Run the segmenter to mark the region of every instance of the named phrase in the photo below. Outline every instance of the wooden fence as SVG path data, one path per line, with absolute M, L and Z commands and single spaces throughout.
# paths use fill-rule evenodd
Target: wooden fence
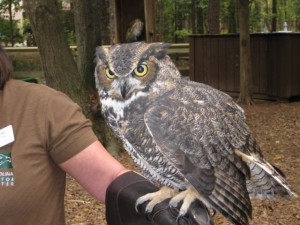
M 37 47 L 5 47 L 5 50 L 8 54 L 9 55 L 14 57 L 15 56 L 37 55 L 39 54 L 38 49 Z M 178 44 L 171 44 L 170 48 L 168 50 L 168 55 L 175 58 L 180 57 L 188 57 L 189 55 L 189 44 L 187 43 L 180 43 Z M 70 48 L 74 55 L 78 54 L 77 53 L 77 47 L 75 46 L 70 46 Z
M 253 79 L 253 87 L 254 97 L 268 99 L 284 99 L 300 95 L 300 33 L 261 33 L 251 35 L 251 51 Z M 230 94 L 234 96 L 238 95 L 239 91 L 239 37 L 237 33 L 232 35 L 190 35 L 190 78 L 195 81 L 205 83 Z

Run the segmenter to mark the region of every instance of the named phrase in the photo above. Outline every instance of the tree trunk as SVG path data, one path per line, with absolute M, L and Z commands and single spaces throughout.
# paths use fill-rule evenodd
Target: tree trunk
M 248 105 L 253 103 L 252 98 L 252 73 L 251 56 L 250 45 L 249 22 L 249 0 L 239 0 L 240 5 L 239 8 L 240 41 L 240 93 L 238 101 L 240 103 L 248 104 Z
M 272 21 L 271 32 L 275 32 L 277 27 L 277 0 L 273 0 L 272 3 Z
M 101 0 L 100 12 L 100 18 L 96 18 L 97 22 L 98 20 L 100 24 L 101 40 L 101 44 L 103 45 L 107 45 L 111 44 L 110 39 L 111 38 L 110 33 L 110 9 L 109 11 L 110 4 L 109 0 Z
M 13 1 L 9 1 L 8 5 L 9 17 L 10 34 L 10 39 L 11 45 L 13 48 L 14 44 L 14 33 L 13 18 L 12 2 Z
M 67 42 L 67 39 L 62 26 L 59 16 L 58 8 L 56 0 L 26 0 L 24 3 L 24 7 L 27 13 L 34 33 L 41 57 L 42 65 L 47 85 L 65 93 L 81 106 L 84 112 L 88 115 L 90 112 L 88 105 L 87 90 L 83 84 L 82 79 L 79 75 L 73 56 Z
M 229 2 L 228 9 L 228 13 L 227 11 L 228 17 L 228 22 L 227 20 L 228 28 L 228 32 L 231 33 L 237 33 L 238 19 L 238 13 L 237 4 L 235 0 L 230 0 Z
M 208 5 L 208 18 L 209 34 L 219 34 L 220 26 L 219 18 L 220 10 L 220 0 L 209 0 Z
M 197 8 L 197 32 L 200 34 L 204 34 L 204 21 L 203 16 L 204 18 L 203 13 L 204 15 L 203 11 L 204 11 L 202 7 L 200 6 L 198 7 Z
M 269 30 L 269 26 L 270 28 L 269 23 L 269 19 L 266 17 L 264 20 L 264 32 L 268 32 Z M 268 0 L 263 1 L 265 2 L 265 7 L 264 11 L 265 15 L 269 15 L 269 5 Z
M 179 15 L 178 11 L 177 13 L 178 8 L 178 4 L 175 0 L 174 3 L 174 12 L 173 16 L 174 20 L 174 31 L 178 30 L 179 24 L 178 26 L 178 22 L 179 20 L 177 15 Z M 177 43 L 177 35 L 174 35 L 174 43 Z
M 196 27 L 195 23 L 196 19 L 195 15 L 196 13 L 195 14 L 196 8 L 196 0 L 192 0 L 191 3 L 191 21 L 192 33 L 195 34 L 196 32 Z
M 101 45 L 101 35 L 100 31 L 101 23 L 100 17 L 101 7 L 102 0 L 84 0 L 86 1 L 78 0 L 74 0 L 74 8 L 75 28 L 77 47 L 77 65 L 79 73 L 82 77 L 85 82 L 86 87 L 90 88 L 91 90 L 95 90 L 95 85 L 94 70 L 95 66 L 94 62 L 95 54 L 95 50 L 97 46 Z

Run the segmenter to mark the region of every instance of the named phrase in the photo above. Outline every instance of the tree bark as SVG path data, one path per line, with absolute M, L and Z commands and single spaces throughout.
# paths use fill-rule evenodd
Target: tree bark
M 40 54 L 43 69 L 47 85 L 57 90 L 64 92 L 82 107 L 84 112 L 88 115 L 89 111 L 87 95 L 87 90 L 83 84 L 82 79 L 78 71 L 70 49 L 68 45 L 66 36 L 59 18 L 59 12 L 56 0 L 26 0 L 24 3 L 24 8 L 28 14 L 29 18 Z
M 202 7 L 198 6 L 200 7 L 197 7 L 197 33 L 202 34 L 204 34 L 204 20 L 203 16 L 204 12 L 202 11 L 204 11 Z
M 240 93 L 238 101 L 240 103 L 248 104 L 248 105 L 253 103 L 252 96 L 252 67 L 250 45 L 249 22 L 249 0 L 239 0 L 240 5 L 239 8 L 240 41 Z
M 277 0 L 273 0 L 272 3 L 272 21 L 271 32 L 275 32 L 277 28 Z
M 228 32 L 231 33 L 237 33 L 238 19 L 238 9 L 237 4 L 235 0 L 230 0 L 229 2 L 228 9 L 228 13 L 227 11 L 228 17 L 228 22 L 227 20 L 228 28 Z
M 220 0 L 209 0 L 208 5 L 208 18 L 209 34 L 219 34 L 220 26 L 219 18 L 220 10 Z
M 111 44 L 110 25 L 110 1 L 108 0 L 101 0 L 100 13 L 101 11 L 101 14 L 99 18 L 96 18 L 96 19 L 100 24 L 101 40 L 101 44 L 103 45 L 107 45 Z M 95 9 L 98 10 L 99 10 L 99 9 Z
M 269 23 L 269 19 L 266 17 L 264 20 L 264 32 L 268 32 L 269 30 L 269 26 L 270 28 Z M 268 0 L 263 1 L 265 2 L 264 14 L 265 13 L 267 15 L 269 15 L 269 5 Z
M 95 68 L 94 60 L 95 56 L 95 50 L 97 46 L 101 45 L 101 34 L 100 30 L 101 24 L 100 16 L 101 6 L 102 0 L 84 0 L 86 1 L 78 0 L 74 0 L 74 8 L 75 28 L 77 48 L 77 65 L 79 73 L 83 79 L 85 83 L 86 87 L 90 88 L 95 91 L 94 67 Z
M 14 44 L 14 33 L 13 18 L 12 2 L 13 1 L 9 1 L 8 4 L 9 19 L 10 31 L 10 39 L 11 45 L 13 48 Z
M 195 34 L 196 32 L 196 27 L 195 23 L 196 19 L 195 15 L 196 13 L 195 14 L 196 8 L 196 0 L 192 0 L 191 3 L 191 21 L 192 33 Z

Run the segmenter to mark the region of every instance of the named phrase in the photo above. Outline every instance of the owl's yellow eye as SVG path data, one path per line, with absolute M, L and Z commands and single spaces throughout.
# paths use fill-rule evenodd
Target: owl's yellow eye
M 114 79 L 116 77 L 114 73 L 108 68 L 106 68 L 105 71 L 106 76 L 110 79 Z
M 141 77 L 147 74 L 148 72 L 148 66 L 146 64 L 142 64 L 138 66 L 134 69 L 134 74 L 139 77 Z

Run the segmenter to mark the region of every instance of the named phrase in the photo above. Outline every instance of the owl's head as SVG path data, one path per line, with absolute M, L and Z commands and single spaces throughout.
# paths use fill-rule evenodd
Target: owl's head
M 167 55 L 167 50 L 170 44 L 164 43 L 155 43 L 133 42 L 135 43 L 114 45 L 110 47 L 98 47 L 96 51 L 96 66 L 95 73 L 96 83 L 100 97 L 105 98 L 110 97 L 116 100 L 123 101 L 128 99 L 142 92 L 147 93 L 161 91 L 166 91 L 177 83 L 180 79 L 180 74 L 171 60 Z

